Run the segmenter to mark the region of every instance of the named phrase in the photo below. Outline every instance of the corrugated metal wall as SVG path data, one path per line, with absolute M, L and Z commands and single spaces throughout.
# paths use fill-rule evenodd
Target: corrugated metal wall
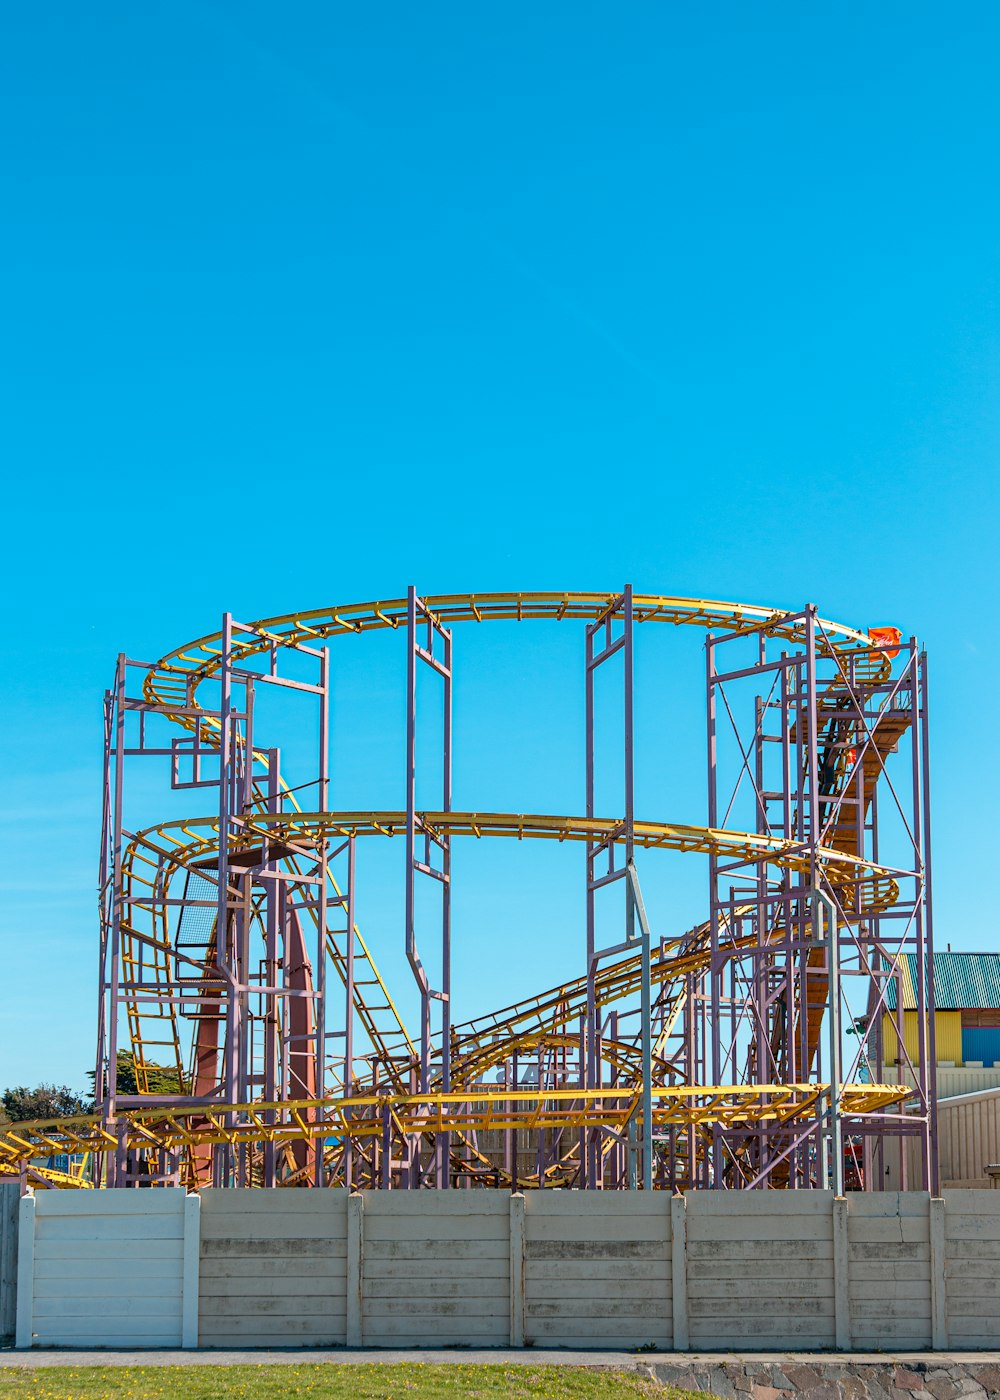
M 986 1164 L 1000 1162 L 1000 1089 L 939 1102 L 939 1148 L 942 1181 L 980 1181 L 986 1178 Z
M 984 1067 L 993 1065 L 1000 1061 L 1000 1028 L 978 1028 L 966 1027 L 962 1031 L 963 1062 L 970 1060 L 979 1060 L 983 1062 Z
M 935 1019 L 936 1043 L 936 1060 L 941 1061 L 952 1061 L 956 1064 L 963 1064 L 963 1046 L 962 1015 L 960 1011 L 936 1012 Z M 919 1063 L 919 1029 L 917 1012 L 905 1010 L 903 1028 L 906 1053 L 914 1064 Z M 887 1063 L 893 1063 L 899 1059 L 898 1040 L 891 1018 L 887 1015 L 883 1020 L 884 1052 Z
M 1000 1088 L 938 1100 L 938 1122 L 940 1178 L 944 1188 L 962 1186 L 971 1189 L 987 1188 L 991 1184 L 985 1168 L 988 1164 L 1000 1162 Z M 919 1179 L 919 1142 L 913 1137 L 907 1144 L 907 1169 L 911 1183 Z M 899 1150 L 893 1149 L 887 1153 L 888 1172 L 885 1184 L 890 1191 L 899 1187 Z M 995 1194 L 1000 1211 L 1000 1189 Z
M 978 1069 L 962 1066 L 954 1068 L 938 1068 L 936 1076 L 938 1100 L 962 1096 L 987 1090 L 1000 1088 L 1000 1067 Z M 915 1088 L 915 1076 L 907 1069 L 897 1068 L 889 1072 L 889 1082 L 904 1082 Z

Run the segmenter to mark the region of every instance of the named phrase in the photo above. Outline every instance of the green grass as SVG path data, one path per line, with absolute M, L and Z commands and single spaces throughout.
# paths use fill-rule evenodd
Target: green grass
M 330 1364 L 199 1365 L 151 1367 L 0 1367 L 0 1396 L 37 1400 L 277 1400 L 308 1396 L 312 1400 L 451 1400 L 467 1397 L 512 1397 L 517 1400 L 636 1400 L 640 1397 L 679 1400 L 687 1393 L 668 1389 L 633 1374 L 559 1365 L 377 1364 Z

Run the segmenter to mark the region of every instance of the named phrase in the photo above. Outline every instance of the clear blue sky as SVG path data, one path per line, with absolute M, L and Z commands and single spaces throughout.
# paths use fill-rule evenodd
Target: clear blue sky
M 428 4 L 57 4 L 9 8 L 0 52 L 2 355 L 4 720 L 0 1085 L 46 1077 L 81 1085 L 93 1055 L 101 696 L 119 649 L 149 659 L 214 627 L 224 607 L 245 617 L 405 591 L 619 587 L 801 606 L 857 624 L 893 622 L 927 642 L 933 666 L 937 927 L 942 944 L 995 947 L 993 796 L 996 738 L 997 457 L 1000 444 L 1000 118 L 996 70 L 1000 15 L 995 4 Z M 579 808 L 580 638 L 531 637 L 461 633 L 456 801 L 478 807 Z M 479 852 L 463 857 L 458 1016 L 580 970 L 579 852 L 550 881 L 535 853 L 512 870 Z M 639 803 L 645 814 L 701 821 L 701 638 L 691 633 L 647 665 L 646 712 L 665 749 L 646 748 Z M 376 645 L 370 664 L 344 660 L 336 692 L 358 732 L 338 738 L 340 801 L 401 802 L 397 739 L 364 724 L 400 716 L 397 657 Z M 661 882 L 653 912 L 663 933 L 700 917 L 703 871 Z M 399 936 L 392 871 L 369 894 L 369 924 L 395 967 Z

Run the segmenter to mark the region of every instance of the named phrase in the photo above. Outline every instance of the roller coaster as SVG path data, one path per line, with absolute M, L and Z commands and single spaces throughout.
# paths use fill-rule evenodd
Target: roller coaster
M 937 1189 L 926 654 L 892 628 L 856 629 L 822 619 L 813 605 L 796 612 L 722 602 L 622 592 L 417 595 L 239 623 L 226 613 L 220 630 L 147 663 L 121 655 L 105 701 L 96 1102 L 91 1116 L 11 1126 L 0 1136 L 0 1170 L 41 1186 L 73 1183 L 38 1164 L 55 1153 L 87 1153 L 96 1185 L 426 1188 L 738 1189 L 879 1186 L 908 1139 L 919 1138 L 922 1188 Z M 585 812 L 575 815 L 458 811 L 452 806 L 452 695 L 455 628 L 497 622 L 580 628 L 585 698 Z M 567 982 L 466 1022 L 452 1016 L 452 843 L 490 839 L 580 846 L 587 898 L 576 975 Z M 688 826 L 636 816 L 635 650 L 658 625 L 704 632 L 707 822 Z M 331 809 L 330 692 L 339 640 L 375 631 L 397 633 L 406 652 L 404 806 L 388 812 Z M 358 842 L 374 838 L 401 846 L 402 943 L 419 1020 L 409 1027 L 358 924 Z M 638 868 L 660 851 L 697 854 L 708 865 L 708 918 L 685 932 L 653 937 Z M 266 731 L 271 697 L 296 710 L 296 756 L 307 747 L 311 771 L 288 778 Z M 146 825 L 129 815 L 149 801 L 150 782 L 132 771 L 150 759 L 174 805 L 190 793 L 202 812 Z M 917 1045 L 904 1031 L 900 982 L 905 954 L 916 954 Z M 420 717 L 434 723 L 433 745 L 418 744 L 418 674 L 428 673 L 441 695 Z M 619 811 L 597 813 L 598 773 L 612 771 L 623 797 Z M 597 686 L 614 686 L 624 720 L 607 736 Z M 428 746 L 436 752 L 421 791 L 434 784 L 435 808 L 417 808 L 417 775 Z M 123 1057 L 134 1071 L 134 1093 L 118 1080 Z M 433 978 L 418 946 L 433 947 Z

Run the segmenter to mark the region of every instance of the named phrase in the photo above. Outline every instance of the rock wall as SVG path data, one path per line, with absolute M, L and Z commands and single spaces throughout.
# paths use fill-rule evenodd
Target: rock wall
M 700 1391 L 729 1400 L 960 1400 L 1000 1396 L 1000 1360 L 959 1361 L 941 1356 L 922 1361 L 908 1358 L 905 1363 L 878 1360 L 830 1359 L 809 1356 L 808 1360 L 740 1361 L 652 1362 L 637 1369 L 662 1383 L 687 1390 Z

